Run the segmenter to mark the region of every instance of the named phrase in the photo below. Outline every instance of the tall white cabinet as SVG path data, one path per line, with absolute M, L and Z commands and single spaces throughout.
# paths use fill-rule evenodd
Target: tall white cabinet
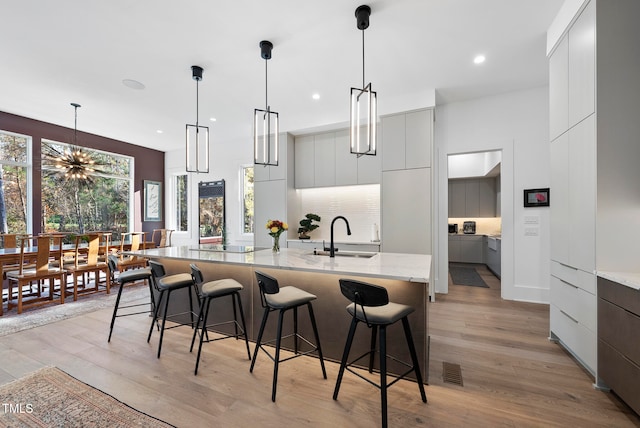
M 567 348 L 598 381 L 596 279 L 597 271 L 637 271 L 636 264 L 640 257 L 640 246 L 633 244 L 640 236 L 640 169 L 636 164 L 640 161 L 639 86 L 640 64 L 637 42 L 640 36 L 635 20 L 640 14 L 640 3 L 636 0 L 592 0 L 587 2 L 555 47 L 549 59 L 551 167 L 551 249 L 550 336 Z
M 431 254 L 431 236 L 432 213 L 431 182 L 432 178 L 431 157 L 433 145 L 433 109 L 423 109 L 415 111 L 386 116 L 381 119 L 381 147 L 382 167 L 381 190 L 381 233 L 382 251 L 424 254 Z

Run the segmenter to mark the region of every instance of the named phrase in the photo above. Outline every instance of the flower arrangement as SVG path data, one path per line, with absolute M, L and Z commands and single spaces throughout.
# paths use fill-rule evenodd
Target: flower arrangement
M 280 250 L 279 240 L 280 236 L 284 231 L 288 230 L 288 226 L 286 222 L 284 222 L 277 220 L 268 220 L 266 227 L 268 230 L 269 235 L 273 237 L 274 239 L 273 247 L 272 248 L 273 252 L 279 252 Z

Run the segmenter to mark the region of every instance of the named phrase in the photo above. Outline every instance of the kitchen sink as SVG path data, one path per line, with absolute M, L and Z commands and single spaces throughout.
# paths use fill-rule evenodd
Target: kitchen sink
M 374 256 L 379 253 L 373 252 L 367 252 L 345 251 L 335 251 L 335 257 L 342 257 L 365 258 L 370 258 Z M 330 251 L 314 250 L 312 254 L 314 255 L 325 256 L 330 257 Z

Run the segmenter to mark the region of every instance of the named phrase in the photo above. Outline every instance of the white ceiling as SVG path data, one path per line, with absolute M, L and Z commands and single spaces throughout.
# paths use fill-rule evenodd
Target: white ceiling
M 200 124 L 210 126 L 212 138 L 221 143 L 251 137 L 253 108 L 264 108 L 265 72 L 258 45 L 263 38 L 274 43 L 273 58 L 269 62 L 269 105 L 280 113 L 281 129 L 295 133 L 348 122 L 348 90 L 362 85 L 361 31 L 357 30 L 354 11 L 362 3 L 372 7 L 371 25 L 365 32 L 366 56 L 366 78 L 378 93 L 379 113 L 383 114 L 424 106 L 435 89 L 439 104 L 547 84 L 546 33 L 563 0 L 275 0 L 269 1 L 249 0 L 217 1 L 207 0 L 120 0 L 98 1 L 76 0 L 2 0 L 0 32 L 0 110 L 72 128 L 74 119 L 71 101 L 83 105 L 78 111 L 78 129 L 100 135 L 166 151 L 183 147 L 185 123 L 195 123 L 196 83 L 191 77 L 191 64 L 204 67 L 204 76 L 200 84 Z M 123 86 L 122 79 L 134 79 L 146 85 L 142 91 Z M 472 64 L 474 55 L 485 54 L 487 61 L 479 66 Z M 316 101 L 310 97 L 317 92 L 322 97 Z

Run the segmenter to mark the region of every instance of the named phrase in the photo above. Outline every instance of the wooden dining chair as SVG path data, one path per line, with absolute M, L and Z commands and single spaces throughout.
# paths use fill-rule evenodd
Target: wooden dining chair
M 36 238 L 29 236 L 20 239 L 20 254 L 18 270 L 11 271 L 6 274 L 9 285 L 9 295 L 8 308 L 11 309 L 14 284 L 17 289 L 17 312 L 21 314 L 25 306 L 36 306 L 50 303 L 54 301 L 55 288 L 57 279 L 60 289 L 59 303 L 64 303 L 65 291 L 65 270 L 59 267 L 50 267 L 51 248 L 58 248 L 62 246 L 62 237 L 39 236 Z M 29 262 L 32 255 L 29 244 L 32 239 L 38 244 L 35 253 L 35 263 L 31 266 Z M 36 293 L 31 292 L 31 286 L 34 282 L 38 284 Z M 41 291 L 41 286 L 46 289 L 47 293 Z
M 6 234 L 2 233 L 4 234 L 0 234 L 0 240 L 2 243 L 2 247 L 0 248 L 16 248 L 17 246 L 17 234 Z
M 100 274 L 102 271 L 105 275 L 105 290 L 108 295 L 110 292 L 110 274 L 108 264 L 98 260 L 100 245 L 100 236 L 96 234 L 75 237 L 75 261 L 73 265 L 66 267 L 67 275 L 72 275 L 73 279 L 73 300 L 77 301 L 79 292 L 86 293 L 100 291 Z M 94 288 L 87 288 L 92 272 L 94 275 Z M 86 249 L 86 253 L 82 258 L 81 256 L 84 251 L 83 244 L 86 238 L 88 244 Z M 82 289 L 80 289 L 78 278 L 82 276 Z
M 157 248 L 167 247 L 171 246 L 171 236 L 174 230 L 168 229 L 153 229 L 151 241 L 155 244 Z
M 121 234 L 120 250 L 118 256 L 119 261 L 117 266 L 119 272 L 134 268 L 142 268 L 147 267 L 147 259 L 139 256 L 127 256 L 123 254 L 127 248 L 131 251 L 137 251 L 144 248 L 144 240 L 147 232 L 130 232 Z M 131 244 L 125 244 L 128 238 Z

